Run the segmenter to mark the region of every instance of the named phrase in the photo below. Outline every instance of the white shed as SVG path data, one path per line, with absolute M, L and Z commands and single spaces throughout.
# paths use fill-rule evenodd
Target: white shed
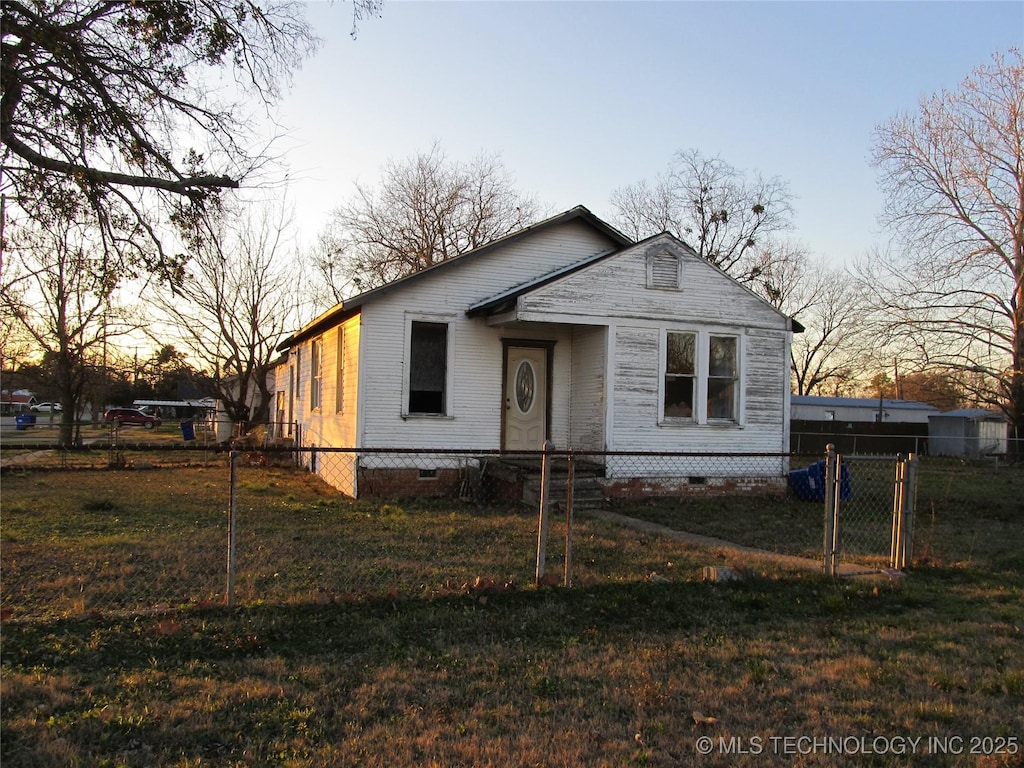
M 982 409 L 964 409 L 929 416 L 929 454 L 965 457 L 976 457 L 1007 452 L 1007 422 L 1004 416 Z

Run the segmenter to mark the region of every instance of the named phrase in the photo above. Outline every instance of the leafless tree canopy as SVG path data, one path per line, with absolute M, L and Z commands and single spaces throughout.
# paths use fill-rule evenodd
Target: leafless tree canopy
M 887 312 L 891 336 L 917 351 L 930 367 L 961 372 L 960 381 L 972 388 L 977 402 L 1003 408 L 1020 436 L 1024 425 L 1024 154 L 1024 64 L 1019 50 L 1013 50 L 978 68 L 955 89 L 923 98 L 916 112 L 898 115 L 877 129 L 874 158 L 887 199 L 885 220 L 894 233 L 893 248 L 865 266 L 865 284 L 873 289 L 875 302 Z
M 843 269 L 811 257 L 800 247 L 788 242 L 768 241 L 759 248 L 751 270 L 752 278 L 748 286 L 786 314 L 796 319 L 804 328 L 803 332 L 794 335 L 791 352 L 791 372 L 794 393 L 800 395 L 835 395 L 849 387 L 864 362 L 862 350 L 866 344 L 864 307 L 860 287 L 854 278 Z
M 90 373 L 100 368 L 106 346 L 139 327 L 126 308 L 112 305 L 111 297 L 115 284 L 105 264 L 106 254 L 96 245 L 89 225 L 53 214 L 45 222 L 20 228 L 8 238 L 0 290 L 0 321 L 17 326 L 31 338 L 33 346 L 51 360 L 55 387 L 59 392 L 62 405 L 61 443 L 69 446 L 76 437 L 74 430 L 78 428 L 76 417 Z
M 330 228 L 323 234 L 317 259 L 320 270 L 334 286 L 339 300 L 349 286 L 359 291 L 376 287 L 426 268 L 504 236 L 537 220 L 538 203 L 515 190 L 513 180 L 497 156 L 481 155 L 468 163 L 449 161 L 437 143 L 431 150 L 404 161 L 389 161 L 385 166 L 378 188 L 357 184 L 354 196 L 335 210 Z
M 189 221 L 209 207 L 222 189 L 234 187 L 263 160 L 249 128 L 248 114 L 234 94 L 243 93 L 271 103 L 292 71 L 317 45 L 298 2 L 263 2 L 259 0 L 3 0 L 0 7 L 2 33 L 0 131 L 3 149 L 3 192 L 32 215 L 38 202 L 59 189 L 81 193 L 90 204 L 108 246 L 115 246 L 163 277 L 174 279 L 181 267 L 163 248 L 153 209 L 170 210 L 171 221 Z M 354 0 L 357 15 L 380 4 L 378 0 Z
M 285 333 L 296 326 L 305 281 L 297 251 L 291 214 L 286 205 L 248 204 L 244 210 L 238 205 L 226 206 L 215 228 L 193 241 L 194 254 L 178 292 L 161 291 L 154 303 L 169 320 L 175 345 L 186 351 L 211 378 L 233 421 L 266 421 L 272 401 L 266 376 L 275 358 L 275 347 Z M 166 344 L 166 334 L 161 334 L 159 341 Z
M 695 150 L 676 152 L 666 172 L 652 184 L 645 181 L 613 191 L 611 201 L 617 210 L 615 222 L 623 232 L 637 240 L 666 231 L 685 241 L 702 256 L 740 280 L 752 278 L 750 259 L 761 240 L 791 227 L 791 194 L 786 183 L 776 178 L 765 179 L 758 174 L 747 175 L 717 157 L 707 158 Z

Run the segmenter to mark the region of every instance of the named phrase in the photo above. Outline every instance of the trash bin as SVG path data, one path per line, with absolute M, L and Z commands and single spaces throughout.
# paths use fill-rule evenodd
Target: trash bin
M 16 430 L 23 431 L 36 423 L 35 415 L 30 413 L 16 415 Z
M 790 471 L 789 476 L 789 486 L 797 498 L 808 501 L 824 501 L 824 484 L 823 479 L 818 477 L 812 464 L 812 467 Z
M 825 482 L 826 462 L 822 460 L 804 469 L 794 470 L 789 473 L 789 485 L 795 495 L 800 499 L 810 501 L 825 501 Z M 840 500 L 849 500 L 852 496 L 852 486 L 849 468 L 845 462 L 840 462 L 839 496 Z
M 185 441 L 191 441 L 196 439 L 195 436 L 194 422 L 190 420 L 180 422 L 182 434 Z

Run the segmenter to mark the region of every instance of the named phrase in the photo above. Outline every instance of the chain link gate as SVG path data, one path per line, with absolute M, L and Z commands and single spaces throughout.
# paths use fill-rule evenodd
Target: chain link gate
M 824 571 L 832 577 L 839 573 L 840 559 L 880 568 L 903 569 L 911 558 L 918 458 L 915 454 L 890 456 L 845 456 L 836 452 L 832 444 L 827 446 L 825 465 L 824 540 Z

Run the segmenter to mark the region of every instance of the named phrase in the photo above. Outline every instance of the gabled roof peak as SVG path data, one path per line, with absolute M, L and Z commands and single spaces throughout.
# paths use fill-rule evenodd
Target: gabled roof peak
M 595 215 L 582 204 L 511 233 L 472 250 L 433 265 L 429 267 L 344 300 L 319 316 L 280 343 L 276 349 L 282 351 L 333 326 L 357 312 L 359 307 L 379 296 L 390 292 L 409 283 L 454 267 L 470 259 L 478 258 L 501 247 L 541 231 L 575 221 L 583 222 L 620 247 L 632 246 L 633 241 L 617 229 Z

